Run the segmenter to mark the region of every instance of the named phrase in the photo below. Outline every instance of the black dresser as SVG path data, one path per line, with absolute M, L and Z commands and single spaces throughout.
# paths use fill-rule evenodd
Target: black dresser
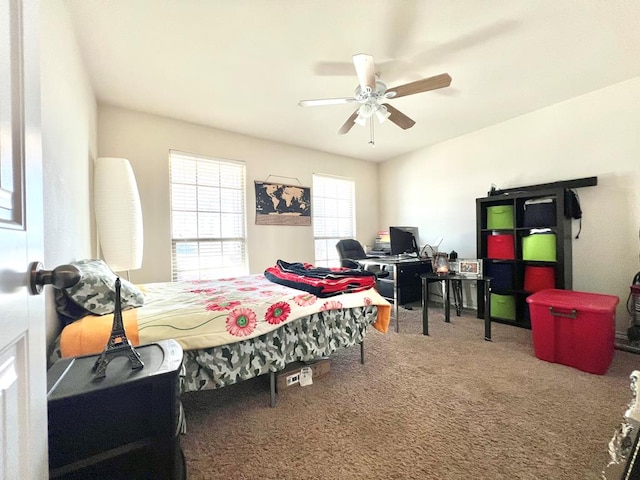
M 127 357 L 116 357 L 108 366 L 105 378 L 95 380 L 92 369 L 98 357 L 97 355 L 58 360 L 48 371 L 48 416 L 50 479 L 76 479 L 179 480 L 187 478 L 184 458 L 180 445 L 180 432 L 184 422 L 179 396 L 179 373 L 183 355 L 181 346 L 173 339 L 136 348 L 144 364 L 144 368 L 132 370 Z

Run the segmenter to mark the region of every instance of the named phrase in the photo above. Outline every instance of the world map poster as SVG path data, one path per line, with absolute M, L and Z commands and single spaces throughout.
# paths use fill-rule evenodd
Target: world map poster
M 278 225 L 311 226 L 311 191 L 310 187 L 306 187 L 259 181 L 255 181 L 256 211 L 256 225 Z

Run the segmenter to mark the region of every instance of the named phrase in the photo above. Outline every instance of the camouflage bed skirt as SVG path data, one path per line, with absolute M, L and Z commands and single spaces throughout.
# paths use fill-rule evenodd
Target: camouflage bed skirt
M 186 392 L 219 388 L 271 372 L 282 370 L 287 364 L 297 361 L 306 361 L 330 355 L 340 348 L 352 346 L 363 341 L 367 327 L 376 321 L 377 309 L 375 305 L 362 307 L 323 311 L 288 323 L 277 329 L 258 337 L 226 345 L 203 349 L 185 351 L 181 380 L 181 391 Z

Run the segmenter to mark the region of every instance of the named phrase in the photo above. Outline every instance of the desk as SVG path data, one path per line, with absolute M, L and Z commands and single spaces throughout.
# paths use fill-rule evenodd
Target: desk
M 421 300 L 422 296 L 420 284 L 420 275 L 427 273 L 432 271 L 431 259 L 423 259 L 415 257 L 391 256 L 385 256 L 385 257 L 360 259 L 356 261 L 364 267 L 376 265 L 382 267 L 391 267 L 390 277 L 378 279 L 378 291 L 385 298 L 394 302 L 393 312 L 396 320 L 396 332 L 399 332 L 399 305 Z M 384 287 L 389 284 L 389 292 Z
M 422 282 L 423 298 L 422 312 L 423 314 L 423 335 L 428 335 L 428 309 L 429 291 L 428 287 L 429 283 L 439 281 L 444 282 L 444 300 L 445 322 L 450 323 L 450 287 L 452 281 L 460 282 L 465 281 L 471 281 L 482 282 L 484 286 L 484 302 L 485 310 L 484 314 L 485 328 L 485 340 L 490 341 L 491 337 L 490 300 L 490 284 L 491 278 L 483 276 L 468 276 L 450 273 L 448 274 L 426 273 L 421 275 Z M 459 317 L 461 315 L 460 309 L 456 312 Z

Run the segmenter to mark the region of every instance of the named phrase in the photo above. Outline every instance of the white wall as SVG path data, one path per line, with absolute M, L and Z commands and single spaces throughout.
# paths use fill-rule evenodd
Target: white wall
M 639 257 L 640 201 L 640 77 L 630 80 L 386 162 L 380 165 L 380 177 L 386 188 L 381 189 L 381 223 L 419 226 L 422 243 L 430 243 L 439 236 L 444 236 L 440 251 L 456 250 L 462 257 L 476 258 L 475 198 L 486 196 L 492 184 L 506 188 L 594 176 L 598 177 L 598 186 L 579 189 L 583 216 L 581 237 L 573 242 L 573 289 L 611 294 L 621 297 L 617 318 L 617 331 L 625 332 L 630 320 L 625 307 L 631 280 L 640 267 Z M 574 221 L 574 233 L 578 224 Z
M 82 62 L 65 5 L 61 0 L 48 0 L 41 3 L 41 81 L 44 199 L 44 258 L 40 259 L 48 269 L 79 259 L 92 257 L 93 233 L 91 218 L 91 164 L 97 150 L 96 134 L 97 128 L 97 107 L 92 89 Z M 49 346 L 58 333 L 59 327 L 52 298 L 52 289 L 47 287 L 47 337 Z
M 99 156 L 125 157 L 130 160 L 138 182 L 144 219 L 144 256 L 142 269 L 131 272 L 131 280 L 138 283 L 170 281 L 171 241 L 170 230 L 169 166 L 168 153 L 171 149 L 246 162 L 247 184 L 247 239 L 250 273 L 259 273 L 279 260 L 314 262 L 313 227 L 255 225 L 255 204 L 254 181 L 267 179 L 270 175 L 289 178 L 272 178 L 272 180 L 295 184 L 297 179 L 305 186 L 311 186 L 314 172 L 352 178 L 356 182 L 357 236 L 363 243 L 371 243 L 378 228 L 378 180 L 376 164 L 294 147 L 171 119 L 110 106 L 99 105 Z

